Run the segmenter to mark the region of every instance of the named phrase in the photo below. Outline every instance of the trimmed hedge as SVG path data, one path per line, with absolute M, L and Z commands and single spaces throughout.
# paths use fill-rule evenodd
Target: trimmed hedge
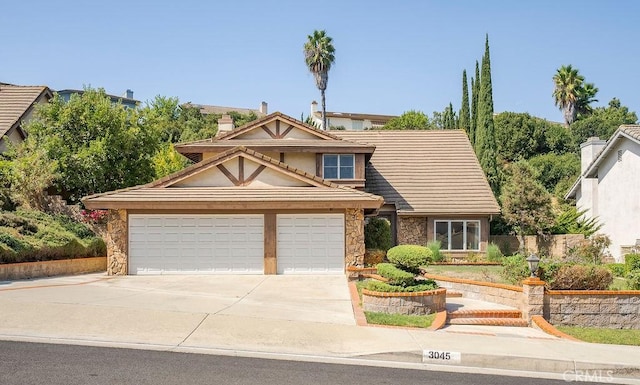
M 368 221 L 364 228 L 365 245 L 366 249 L 378 249 L 386 251 L 392 246 L 391 228 L 390 223 L 387 219 L 378 217 L 373 217 L 368 219 Z
M 431 250 L 424 246 L 414 245 L 399 245 L 388 250 L 387 255 L 387 259 L 392 263 L 405 270 L 412 272 L 417 273 L 420 267 L 427 266 L 432 259 L 432 254 Z
M 390 263 L 379 263 L 377 267 L 378 274 L 385 278 L 387 278 L 390 285 L 396 285 L 405 287 L 410 286 L 415 284 L 415 279 L 414 274 L 400 269 L 394 265 Z
M 434 290 L 438 288 L 436 281 L 430 280 L 420 281 L 420 283 L 415 285 L 405 287 L 401 286 L 390 285 L 390 284 L 374 280 L 369 280 L 365 287 L 367 290 L 381 292 L 416 292 Z
M 606 290 L 613 281 L 613 276 L 610 270 L 600 266 L 592 265 L 562 265 L 553 276 L 553 280 L 549 284 L 549 289 L 562 290 Z
M 634 270 L 640 270 L 640 254 L 636 253 L 632 253 L 630 254 L 626 254 L 625 256 L 625 260 L 626 272 L 628 273 Z

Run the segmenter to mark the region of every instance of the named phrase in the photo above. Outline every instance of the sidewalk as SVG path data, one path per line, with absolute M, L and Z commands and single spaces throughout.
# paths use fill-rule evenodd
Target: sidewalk
M 339 362 L 486 373 L 492 370 L 505 370 L 512 375 L 524 375 L 512 371 L 534 372 L 535 376 L 566 379 L 567 374 L 599 371 L 604 376 L 615 376 L 619 382 L 640 384 L 640 347 L 594 344 L 568 341 L 544 335 L 534 329 L 478 326 L 451 326 L 438 331 L 411 329 L 356 326 L 345 322 L 333 323 L 294 319 L 287 320 L 267 317 L 258 313 L 237 315 L 232 313 L 200 311 L 195 307 L 183 312 L 171 302 L 182 300 L 167 288 L 154 293 L 155 303 L 144 304 L 135 300 L 140 291 L 123 289 L 120 280 L 97 274 L 7 283 L 0 281 L 0 339 L 129 347 L 137 348 L 306 360 L 310 361 Z M 453 363 L 434 361 L 422 362 L 425 349 L 460 353 L 460 361 Z M 68 293 L 97 299 L 93 303 L 84 301 L 68 301 Z M 123 306 L 112 299 L 116 294 L 120 302 L 128 299 L 135 302 L 135 306 Z M 194 304 L 215 300 L 200 293 Z M 182 301 L 194 301 L 186 296 Z

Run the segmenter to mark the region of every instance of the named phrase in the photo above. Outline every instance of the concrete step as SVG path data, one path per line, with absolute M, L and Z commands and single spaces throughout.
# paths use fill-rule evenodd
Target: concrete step
M 522 313 L 518 310 L 500 309 L 479 309 L 463 310 L 461 309 L 448 312 L 448 319 L 480 318 L 498 318 L 517 319 L 522 317 Z
M 526 320 L 519 318 L 489 318 L 485 317 L 483 318 L 458 318 L 448 319 L 447 323 L 451 325 L 481 325 L 500 326 L 523 327 L 528 327 L 528 324 Z
M 463 297 L 463 293 L 454 291 L 447 290 L 446 295 L 447 298 L 459 298 Z

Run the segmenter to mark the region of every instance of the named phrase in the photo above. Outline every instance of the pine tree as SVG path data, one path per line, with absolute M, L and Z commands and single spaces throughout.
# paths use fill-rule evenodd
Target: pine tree
M 475 68 L 475 81 L 472 77 L 472 83 L 471 116 L 471 120 L 469 136 L 471 144 L 475 146 L 475 140 L 477 128 L 478 102 L 479 93 L 480 79 L 479 65 L 476 59 Z
M 461 108 L 459 114 L 459 122 L 458 127 L 464 129 L 470 136 L 470 120 L 469 99 L 467 79 L 466 70 L 463 70 L 462 85 L 462 103 Z
M 490 58 L 488 37 L 487 33 L 485 45 L 485 53 L 482 60 L 482 70 L 478 103 L 477 107 L 478 111 L 478 117 L 476 129 L 476 143 L 475 141 L 476 154 L 489 183 L 495 194 L 499 191 L 496 159 L 497 153 L 494 128 L 491 74 Z

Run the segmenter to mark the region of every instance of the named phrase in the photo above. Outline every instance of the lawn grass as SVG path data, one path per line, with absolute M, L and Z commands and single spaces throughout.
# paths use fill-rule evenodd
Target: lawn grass
M 455 278 L 468 279 L 478 281 L 498 283 L 509 283 L 502 278 L 501 273 L 504 268 L 500 265 L 482 265 L 478 266 L 470 265 L 430 265 L 425 269 L 427 273 Z
M 618 277 L 614 277 L 614 279 L 610 286 L 609 285 L 609 290 L 628 290 L 628 284 L 626 279 L 624 278 Z
M 557 329 L 574 337 L 587 342 L 608 344 L 640 346 L 640 330 L 634 329 L 610 329 L 572 326 L 556 326 Z
M 394 314 L 390 314 L 375 312 L 364 312 L 368 323 L 371 324 L 398 326 L 409 327 L 426 328 L 430 327 L 436 316 L 436 313 L 430 314 L 425 316 Z

